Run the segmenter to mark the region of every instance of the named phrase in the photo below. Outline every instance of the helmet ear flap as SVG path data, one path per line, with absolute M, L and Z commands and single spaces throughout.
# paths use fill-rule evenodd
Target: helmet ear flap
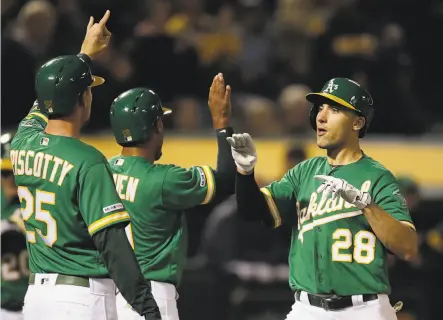
M 365 116 L 364 115 L 365 121 L 365 125 L 359 131 L 359 138 L 363 138 L 365 136 L 366 132 L 368 129 L 373 117 L 374 113 L 374 109 L 373 108 L 369 108 L 367 112 L 369 113 Z
M 315 130 L 317 129 L 316 122 L 316 118 L 319 110 L 319 106 L 317 105 L 313 105 L 310 111 L 310 121 L 311 127 Z

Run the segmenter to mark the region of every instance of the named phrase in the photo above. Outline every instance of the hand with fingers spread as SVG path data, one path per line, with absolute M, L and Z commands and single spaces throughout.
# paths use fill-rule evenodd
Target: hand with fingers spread
M 228 137 L 227 140 L 231 146 L 232 155 L 239 172 L 242 174 L 249 174 L 252 172 L 257 161 L 257 154 L 255 146 L 253 141 L 251 137 L 247 132 L 242 134 L 233 134 L 232 137 Z
M 94 18 L 90 17 L 85 37 L 82 46 L 80 53 L 87 54 L 92 60 L 106 50 L 109 44 L 111 36 L 111 32 L 107 29 L 106 24 L 110 16 L 110 12 L 108 9 L 105 14 L 102 18 L 98 23 L 94 23 Z
M 323 197 L 327 198 L 331 192 L 334 200 L 338 196 L 340 196 L 349 203 L 354 204 L 357 208 L 362 209 L 369 205 L 371 202 L 371 196 L 366 192 L 362 192 L 342 179 L 324 175 L 316 175 L 313 179 L 319 180 L 323 182 L 317 190 L 317 194 L 323 192 Z
M 225 85 L 223 74 L 219 73 L 214 78 L 209 91 L 208 105 L 211 113 L 214 127 L 214 129 L 219 129 L 228 127 L 230 125 L 231 103 L 230 99 L 231 97 L 231 88 L 229 85 Z

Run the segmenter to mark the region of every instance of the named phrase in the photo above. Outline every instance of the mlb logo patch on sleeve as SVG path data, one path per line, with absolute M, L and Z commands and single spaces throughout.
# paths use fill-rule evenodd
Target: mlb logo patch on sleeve
M 200 178 L 200 187 L 205 187 L 206 185 L 206 177 L 204 171 L 201 167 L 197 167 L 198 172 L 199 170 Z
M 43 137 L 40 142 L 40 145 L 44 146 L 48 146 L 49 142 L 49 138 L 45 137 Z
M 103 212 L 105 213 L 109 213 L 115 211 L 120 210 L 124 208 L 122 203 L 116 203 L 118 204 L 114 204 L 103 208 Z
M 124 162 L 124 159 L 118 159 L 115 161 L 115 165 L 118 166 L 122 166 Z

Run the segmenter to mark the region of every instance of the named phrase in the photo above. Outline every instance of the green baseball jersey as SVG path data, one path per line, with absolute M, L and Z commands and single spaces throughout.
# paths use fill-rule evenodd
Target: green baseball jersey
M 321 182 L 314 179 L 314 175 L 328 175 L 346 180 L 350 184 L 364 192 L 369 192 L 374 202 L 396 219 L 414 228 L 407 206 L 394 176 L 378 162 L 365 155 L 359 161 L 346 165 L 334 167 L 328 164 L 326 157 L 318 157 L 306 160 L 287 172 L 281 180 L 261 189 L 270 208 L 276 226 L 296 220 L 293 226 L 289 263 L 290 269 L 290 285 L 293 290 L 299 289 L 316 294 L 325 294 L 332 293 L 343 295 L 374 293 L 390 293 L 387 266 L 387 250 L 378 239 L 364 216 L 362 211 L 339 197 L 332 199 L 332 194 L 326 199 L 316 192 Z M 296 206 L 297 212 L 293 211 Z
M 179 285 L 187 254 L 187 231 L 184 210 L 198 205 L 210 203 L 215 194 L 215 183 L 212 169 L 205 166 L 186 169 L 172 165 L 153 164 L 141 157 L 135 157 L 116 156 L 109 160 L 112 169 L 117 190 L 131 217 L 131 223 L 127 228 L 127 234 L 143 273 L 146 279 Z
M 106 159 L 99 151 L 75 138 L 51 135 L 44 132 L 47 120 L 36 104 L 29 114 L 20 124 L 17 132 L 11 143 L 10 156 L 22 210 L 30 259 L 30 270 L 35 273 L 56 273 L 94 277 L 109 277 L 108 273 L 92 240 L 92 235 L 106 227 L 121 222 L 129 223 L 129 217 L 115 189 L 111 171 Z
M 1 308 L 8 310 L 21 310 L 27 289 L 29 276 L 28 253 L 26 245 L 26 239 L 22 229 L 21 214 L 20 205 L 13 203 L 8 203 L 3 196 L 3 189 L 2 192 L 1 230 Z

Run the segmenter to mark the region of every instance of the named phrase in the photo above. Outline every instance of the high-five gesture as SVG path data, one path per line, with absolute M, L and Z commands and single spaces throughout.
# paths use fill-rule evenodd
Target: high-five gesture
M 88 24 L 86 33 L 85 38 L 82 45 L 81 52 L 87 55 L 92 59 L 93 59 L 99 55 L 108 47 L 110 40 L 111 36 L 111 32 L 107 29 L 106 24 L 110 16 L 110 12 L 111 11 L 107 10 L 103 17 L 98 23 L 94 23 L 94 18 L 91 16 Z
M 231 110 L 231 88 L 229 85 L 225 85 L 223 74 L 219 73 L 214 78 L 212 84 L 210 88 L 208 102 L 209 107 L 212 117 L 213 121 L 214 129 L 220 129 L 229 126 Z
M 232 137 L 228 137 L 227 140 L 231 147 L 232 156 L 234 160 L 237 167 L 239 173 L 246 175 L 250 174 L 253 170 L 257 161 L 257 155 L 256 148 L 253 141 L 251 137 L 247 132 L 242 134 L 233 134 Z

